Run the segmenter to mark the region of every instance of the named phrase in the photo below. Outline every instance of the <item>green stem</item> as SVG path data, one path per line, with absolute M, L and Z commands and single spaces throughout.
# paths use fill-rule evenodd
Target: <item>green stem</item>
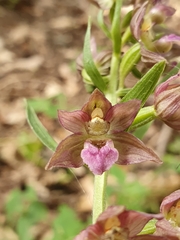
M 111 34 L 113 46 L 113 50 L 111 64 L 110 77 L 109 88 L 108 90 L 112 97 L 112 104 L 115 104 L 117 99 L 115 92 L 117 88 L 118 78 L 118 73 L 120 61 L 121 43 L 121 38 L 120 19 L 120 14 L 121 10 L 122 0 L 117 0 L 115 3 L 115 7 L 113 17 L 111 29 Z
M 119 65 L 119 55 L 115 53 L 113 53 L 112 56 L 111 65 L 110 80 L 109 85 L 109 89 L 108 89 L 111 95 L 112 101 L 112 102 L 110 103 L 115 104 L 117 100 L 117 97 L 115 93 L 117 88 L 118 75 Z
M 95 223 L 98 216 L 105 210 L 106 204 L 106 193 L 107 177 L 108 173 L 107 171 L 100 175 L 95 175 L 94 182 L 94 189 L 93 206 L 93 223 Z

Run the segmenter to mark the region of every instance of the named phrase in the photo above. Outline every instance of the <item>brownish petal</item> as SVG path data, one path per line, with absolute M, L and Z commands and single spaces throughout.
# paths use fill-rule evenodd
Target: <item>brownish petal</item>
M 136 9 L 135 8 L 135 12 L 131 20 L 130 27 L 133 34 L 136 39 L 139 40 L 140 38 L 140 30 L 143 20 L 143 18 L 145 15 L 147 3 L 146 1 L 145 3 L 141 5 L 142 6 Z
M 166 239 L 168 238 L 162 236 L 148 235 L 138 235 L 140 236 L 136 236 L 130 239 L 133 240 L 174 240 L 172 239 L 168 239 L 170 238 Z
M 135 137 L 133 135 L 126 132 L 120 132 L 122 133 L 115 134 L 110 136 L 114 143 L 114 147 L 119 151 L 119 158 L 116 164 L 125 165 L 138 163 L 146 161 L 153 161 L 157 163 L 162 163 L 162 162 L 156 154 L 141 141 Z
M 81 110 L 84 112 L 86 112 L 90 117 L 91 115 L 91 114 L 95 108 L 100 108 L 102 111 L 104 116 L 105 116 L 107 112 L 111 107 L 112 106 L 110 102 L 105 98 L 104 94 L 97 89 L 95 89 L 91 95 L 88 102 L 83 106 Z
M 99 240 L 103 239 L 101 237 L 103 236 L 103 232 L 101 227 L 96 223 L 97 224 L 91 225 L 86 229 L 82 231 L 79 235 L 74 238 L 74 240 Z
M 180 233 L 179 228 L 172 227 L 174 226 L 170 224 L 170 222 L 165 219 L 163 219 L 159 221 L 156 224 L 156 232 L 154 234 L 158 236 L 163 236 L 165 239 L 170 240 L 179 240 L 179 237 Z
M 83 148 L 84 142 L 86 139 L 86 135 L 74 134 L 66 138 L 62 141 L 60 143 L 57 147 L 56 150 L 51 158 L 45 168 L 47 170 L 51 169 L 55 167 L 61 167 L 68 168 L 72 167 L 77 168 L 83 165 L 83 162 L 80 156 L 81 151 Z
M 164 198 L 162 202 L 160 207 L 160 211 L 165 215 L 167 215 L 167 214 L 170 209 L 174 204 L 177 200 L 180 200 L 180 190 L 178 190 L 174 192 Z
M 86 122 L 90 121 L 90 118 L 88 114 L 80 110 L 75 111 L 71 112 L 63 111 L 59 110 L 58 113 L 58 117 L 61 125 L 66 129 L 74 133 L 86 133 L 86 131 L 85 126 Z
M 110 128 L 109 133 L 117 133 L 122 131 L 126 129 L 130 126 L 138 112 L 140 108 L 141 102 L 140 100 L 130 100 L 130 101 L 114 105 L 114 106 L 110 108 L 105 117 L 105 121 L 109 122 L 110 124 Z

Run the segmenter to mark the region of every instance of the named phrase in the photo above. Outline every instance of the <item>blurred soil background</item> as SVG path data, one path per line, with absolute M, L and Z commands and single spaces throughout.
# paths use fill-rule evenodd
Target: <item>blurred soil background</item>
M 27 124 L 24 99 L 28 98 L 44 125 L 57 142 L 70 134 L 60 126 L 57 119 L 57 109 L 71 110 L 80 108 L 87 101 L 88 97 L 83 84 L 77 73 L 75 60 L 82 51 L 84 36 L 86 29 L 89 13 L 95 18 L 98 10 L 86 1 L 76 0 L 0 0 L 0 240 L 45 240 L 70 239 L 87 224 L 91 215 L 93 186 L 93 177 L 85 167 L 70 170 L 62 169 L 51 171 L 45 171 L 44 167 L 52 154 L 52 152 L 42 145 Z M 109 178 L 108 197 L 109 204 L 124 204 L 130 209 L 152 212 L 158 212 L 160 203 L 165 196 L 180 187 L 180 135 L 156 120 L 149 128 L 143 140 L 159 154 L 165 163 L 158 167 L 151 163 L 141 164 L 133 166 L 113 167 L 110 172 Z M 171 21 L 167 23 L 171 31 L 180 34 L 180 14 L 179 1 L 171 0 L 170 4 L 178 10 Z M 100 49 L 111 50 L 111 45 L 100 30 L 94 25 L 92 30 Z

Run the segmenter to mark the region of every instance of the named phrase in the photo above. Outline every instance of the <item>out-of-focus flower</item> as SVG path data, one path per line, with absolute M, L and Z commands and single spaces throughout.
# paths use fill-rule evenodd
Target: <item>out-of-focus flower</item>
M 160 207 L 160 210 L 166 219 L 175 227 L 180 227 L 180 190 L 178 190 L 165 197 L 163 200 Z M 179 230 L 180 232 L 180 229 Z
M 107 51 L 97 52 L 97 46 L 94 38 L 91 38 L 90 44 L 92 56 L 95 64 L 101 76 L 108 76 L 110 72 L 110 68 L 112 53 L 111 51 Z M 92 84 L 92 82 L 90 78 L 87 74 L 84 69 L 83 58 L 83 54 L 81 54 L 76 60 L 77 69 L 81 76 L 82 75 L 83 77 L 85 82 L 89 84 Z
M 152 240 L 161 239 L 163 238 L 155 236 L 149 235 L 145 235 L 137 236 L 149 220 L 153 219 L 154 218 L 161 218 L 163 217 L 159 215 L 149 214 L 133 211 L 129 211 L 124 208 L 126 207 L 120 206 L 111 206 L 99 216 L 95 224 L 94 225 L 90 225 L 87 229 L 83 231 L 77 236 L 76 236 L 74 240 L 108 240 L 112 239 L 119 240 L 121 239 L 126 240 L 145 240 L 143 239 Z
M 164 219 L 161 220 L 156 223 L 157 231 L 156 229 L 155 235 L 160 235 L 166 237 L 166 239 L 171 240 L 179 240 L 180 238 L 180 190 L 178 190 L 176 191 L 164 198 L 164 199 L 161 204 L 160 209 L 161 213 L 164 215 Z
M 162 36 L 162 34 L 158 36 L 154 30 L 155 25 L 163 23 L 167 18 L 171 16 L 175 13 L 175 9 L 171 7 L 164 4 L 162 0 L 155 0 L 153 1 L 145 2 L 142 6 L 137 8 L 132 18 L 130 26 L 131 26 L 131 30 L 135 38 L 140 42 L 142 50 L 143 48 L 147 49 L 143 51 L 143 58 L 147 60 L 148 59 L 152 58 L 151 62 L 160 61 L 164 54 L 169 52 L 172 48 L 173 44 L 180 44 L 180 36 L 173 34 Z M 155 56 L 149 56 L 148 50 L 153 52 L 161 56 L 156 58 Z
M 180 73 L 179 73 L 169 78 L 169 79 L 158 86 L 155 91 L 154 102 L 154 106 L 157 116 L 164 122 L 173 129 L 180 130 L 180 80 Z
M 89 0 L 89 2 L 90 2 L 103 10 L 110 9 L 112 6 L 115 0 Z
M 140 100 L 132 100 L 112 106 L 111 104 L 97 88 L 92 94 L 88 102 L 79 110 L 72 112 L 68 112 L 59 110 L 58 113 L 59 120 L 62 126 L 73 133 L 72 135 L 61 141 L 52 157 L 46 167 L 46 169 L 50 169 L 54 167 L 74 167 L 76 168 L 82 166 L 83 164 L 87 164 L 91 171 L 95 174 L 101 174 L 110 168 L 114 163 L 124 165 L 137 163 L 150 160 L 161 164 L 161 161 L 153 151 L 145 146 L 140 140 L 125 131 L 131 124 L 139 110 L 140 106 Z

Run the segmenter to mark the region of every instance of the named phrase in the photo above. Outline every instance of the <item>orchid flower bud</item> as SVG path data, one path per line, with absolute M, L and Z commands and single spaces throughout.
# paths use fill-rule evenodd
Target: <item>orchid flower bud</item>
M 165 82 L 164 82 L 157 87 L 155 93 L 155 97 L 154 106 L 157 116 L 164 122 L 173 129 L 180 130 L 180 81 L 178 81 L 179 79 L 180 73 L 179 73 L 170 78 Z
M 112 53 L 111 51 L 107 51 L 97 52 L 97 46 L 94 38 L 92 38 L 90 44 L 92 56 L 95 64 L 101 76 L 108 76 L 110 72 L 110 68 Z M 86 72 L 84 68 L 83 59 L 83 54 L 81 54 L 77 59 L 76 61 L 77 69 L 80 74 L 83 78 L 85 83 L 86 82 L 88 84 L 92 84 L 92 81 L 89 76 Z
M 160 24 L 164 22 L 167 18 L 168 17 L 172 16 L 175 12 L 175 9 L 162 3 L 163 2 L 159 0 L 157 1 L 158 0 L 154 1 L 154 5 L 155 4 L 150 10 L 149 13 L 149 17 L 150 17 L 152 22 L 155 24 Z

